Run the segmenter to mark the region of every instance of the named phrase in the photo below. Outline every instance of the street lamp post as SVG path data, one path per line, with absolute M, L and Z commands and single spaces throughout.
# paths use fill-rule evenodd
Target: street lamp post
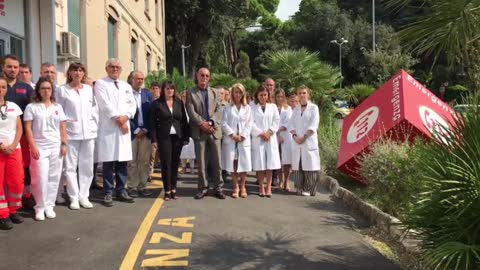
M 182 68 L 184 78 L 185 76 L 185 57 L 184 50 L 190 47 L 192 45 L 188 45 L 186 46 L 182 44 L 181 46 L 182 54 Z
M 349 40 L 342 38 L 341 37 L 339 41 L 335 40 L 331 40 L 331 43 L 337 44 L 339 47 L 339 64 L 341 79 L 340 84 L 340 88 L 342 88 L 343 75 L 342 72 L 342 45 L 349 42 L 347 41 Z

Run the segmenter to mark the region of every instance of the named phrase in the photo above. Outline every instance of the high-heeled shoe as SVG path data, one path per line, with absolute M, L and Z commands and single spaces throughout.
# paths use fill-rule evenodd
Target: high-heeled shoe
M 178 196 L 176 196 L 176 191 L 171 191 L 170 195 L 171 193 L 171 199 L 175 200 L 178 199 Z
M 242 198 L 246 198 L 248 196 L 247 193 L 246 189 L 244 188 L 242 188 L 240 193 L 240 197 Z
M 238 198 L 239 196 L 239 189 L 234 189 L 234 190 L 231 196 L 233 198 Z
M 171 199 L 171 193 L 165 193 L 164 197 L 164 201 L 170 201 Z

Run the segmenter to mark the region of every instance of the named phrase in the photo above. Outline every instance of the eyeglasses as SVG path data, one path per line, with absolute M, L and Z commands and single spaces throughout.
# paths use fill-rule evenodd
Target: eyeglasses
M 119 70 L 123 68 L 120 66 L 112 65 L 107 66 L 112 69 L 119 69 Z

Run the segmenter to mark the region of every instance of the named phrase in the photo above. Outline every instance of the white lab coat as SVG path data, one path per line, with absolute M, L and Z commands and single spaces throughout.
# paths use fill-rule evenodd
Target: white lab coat
M 251 140 L 250 135 L 253 121 L 250 106 L 246 105 L 240 107 L 239 111 L 235 105 L 228 105 L 224 108 L 222 126 L 224 136 L 222 142 L 222 161 L 223 169 L 229 172 L 234 172 L 234 160 L 237 159 L 238 163 L 237 172 L 249 172 L 252 170 L 251 153 Z M 232 134 L 239 135 L 246 139 L 242 142 L 237 143 L 229 136 Z
M 82 140 L 97 138 L 98 122 L 98 107 L 91 86 L 83 83 L 83 88 L 78 91 L 78 92 L 67 84 L 58 87 L 55 91 L 55 96 L 56 102 L 62 106 L 67 119 L 67 130 L 68 140 Z
M 132 120 L 137 109 L 136 101 L 131 87 L 128 83 L 118 80 L 118 85 L 119 89 L 117 89 L 112 79 L 108 77 L 96 81 L 94 94 L 98 104 L 99 110 L 99 116 L 98 135 L 96 144 L 97 149 L 97 162 L 120 161 L 128 161 L 132 160 L 132 156 L 131 137 L 130 130 L 124 135 L 115 122 L 115 118 L 122 115 L 126 115 Z M 129 125 L 129 120 L 126 124 Z
M 282 137 L 284 143 L 281 143 L 281 161 L 282 165 L 287 165 L 291 164 L 291 156 L 292 136 L 288 128 L 289 122 L 292 115 L 292 110 L 290 106 L 286 106 L 288 107 L 286 109 L 282 107 L 280 111 L 280 125 L 279 123 L 280 128 L 285 126 L 286 130 L 282 131 L 278 134 Z
M 310 102 L 309 101 L 306 108 L 302 115 L 301 106 L 297 106 L 293 111 L 293 113 L 289 123 L 289 131 L 295 133 L 299 137 L 303 137 L 309 129 L 315 133 L 308 137 L 304 143 L 298 145 L 294 140 L 292 144 L 292 170 L 299 170 L 300 159 L 302 163 L 302 169 L 305 171 L 320 171 L 320 160 L 317 131 L 319 124 L 319 111 L 318 106 Z
M 55 94 L 56 101 L 63 106 L 66 117 L 66 122 L 68 145 L 67 143 L 68 150 L 64 164 L 64 173 L 67 186 L 67 192 L 71 201 L 86 200 L 89 196 L 89 189 L 93 177 L 94 149 L 95 139 L 97 136 L 99 114 L 98 113 L 98 106 L 91 86 L 84 84 L 78 92 L 67 84 L 57 87 Z M 63 185 L 60 185 L 60 192 L 63 192 Z
M 252 136 L 252 141 L 251 145 L 252 149 L 252 166 L 254 171 L 273 170 L 279 169 L 281 165 L 278 144 L 276 133 L 278 131 L 280 118 L 276 105 L 268 103 L 266 105 L 265 112 L 262 111 L 260 104 L 255 104 L 252 108 L 252 112 L 253 122 L 251 134 Z M 263 141 L 259 136 L 262 132 L 271 130 L 273 133 L 268 141 Z

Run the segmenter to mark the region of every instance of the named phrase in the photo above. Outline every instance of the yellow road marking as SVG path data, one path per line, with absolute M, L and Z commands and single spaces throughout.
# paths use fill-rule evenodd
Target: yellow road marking
M 158 180 L 152 180 L 146 188 L 149 189 L 154 189 L 163 188 L 163 182 Z
M 136 235 L 129 248 L 124 258 L 120 267 L 120 270 L 127 270 L 134 269 L 138 256 L 145 241 L 154 221 L 158 214 L 164 201 L 159 194 L 159 197 L 156 199 L 139 228 Z

